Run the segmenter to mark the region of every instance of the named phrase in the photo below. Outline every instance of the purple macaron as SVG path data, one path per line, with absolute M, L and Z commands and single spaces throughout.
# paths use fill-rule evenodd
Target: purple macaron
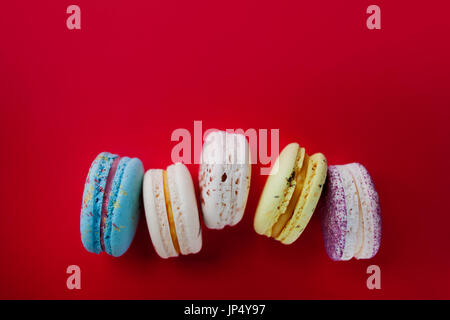
M 344 165 L 329 166 L 326 184 L 321 206 L 321 222 L 324 242 L 327 254 L 332 260 L 339 261 L 348 260 L 352 258 L 361 259 L 369 259 L 375 256 L 380 246 L 381 238 L 381 214 L 378 195 L 372 180 L 365 167 L 357 163 L 352 163 Z

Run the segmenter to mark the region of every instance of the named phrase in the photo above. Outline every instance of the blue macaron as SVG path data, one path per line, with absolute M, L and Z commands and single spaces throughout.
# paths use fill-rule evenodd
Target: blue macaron
M 83 196 L 80 221 L 80 229 L 82 242 L 87 251 L 95 253 L 105 252 L 110 255 L 117 257 L 125 253 L 128 249 L 134 237 L 139 219 L 142 184 L 144 169 L 141 161 L 136 158 L 120 157 L 114 154 L 103 152 L 98 155 L 92 163 L 86 181 Z

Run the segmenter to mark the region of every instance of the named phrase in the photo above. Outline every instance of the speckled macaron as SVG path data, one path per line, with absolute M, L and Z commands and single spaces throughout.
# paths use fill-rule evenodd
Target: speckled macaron
M 324 242 L 327 254 L 332 260 L 339 261 L 348 260 L 352 258 L 361 259 L 368 259 L 374 257 L 379 250 L 381 239 L 381 214 L 378 195 L 372 180 L 365 167 L 357 163 L 332 166 L 328 167 L 328 175 L 323 198 L 321 202 L 321 223 Z
M 298 239 L 303 232 L 312 217 L 321 194 L 326 177 L 327 171 L 327 162 L 325 157 L 322 153 L 317 153 L 310 156 L 306 154 L 305 149 L 300 147 L 298 143 L 291 143 L 284 148 L 277 159 L 267 180 L 259 201 L 254 218 L 254 229 L 259 234 L 274 238 L 284 244 L 291 244 Z
M 204 221 L 207 227 L 213 229 L 221 229 L 227 226 L 233 226 L 240 222 L 244 214 L 250 187 L 251 169 L 249 145 L 246 138 L 243 134 L 230 133 L 222 131 L 214 131 L 207 136 L 204 143 L 202 151 L 201 162 L 199 170 L 199 179 L 200 197 Z
M 134 237 L 139 219 L 140 200 L 144 170 L 142 163 L 138 158 L 119 157 L 113 153 L 101 152 L 92 163 L 86 181 L 83 196 L 80 221 L 81 240 L 86 250 L 97 254 L 103 252 L 116 257 L 123 255 L 128 249 Z

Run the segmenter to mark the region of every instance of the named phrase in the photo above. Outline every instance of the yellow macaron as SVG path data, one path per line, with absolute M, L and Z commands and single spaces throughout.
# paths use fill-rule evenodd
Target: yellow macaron
M 317 153 L 309 156 L 305 153 L 305 149 L 300 147 L 298 143 L 291 143 L 284 148 L 280 154 L 273 167 L 271 174 L 268 178 L 259 201 L 254 220 L 254 229 L 259 234 L 274 238 L 284 244 L 291 244 L 298 238 L 305 228 L 309 221 L 315 209 L 321 194 L 327 171 L 327 164 L 325 156 L 321 153 Z

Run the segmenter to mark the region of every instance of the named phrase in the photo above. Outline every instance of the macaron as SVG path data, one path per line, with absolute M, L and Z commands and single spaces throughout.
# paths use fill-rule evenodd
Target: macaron
M 321 194 L 323 186 L 325 182 L 327 170 L 327 162 L 325 157 L 322 153 L 317 153 L 309 156 L 305 153 L 305 149 L 300 147 L 298 143 L 291 143 L 284 148 L 277 159 L 267 180 L 257 207 L 254 219 L 254 229 L 259 234 L 271 237 L 285 244 L 291 244 L 298 238 L 306 227 L 315 209 Z
M 353 163 L 344 165 L 333 165 L 328 168 L 328 177 L 325 188 L 324 196 L 321 202 L 321 223 L 324 243 L 328 256 L 334 261 L 344 261 L 352 258 L 361 259 L 368 259 L 374 257 L 379 250 L 381 239 L 381 214 L 378 195 L 373 182 L 368 172 L 364 166 L 358 163 Z
M 102 151 L 92 163 L 85 184 L 81 209 L 80 226 L 82 242 L 87 251 L 98 254 L 103 252 L 116 257 L 123 255 L 129 248 L 134 237 L 139 219 L 140 199 L 144 169 L 141 161 L 136 158 L 123 157 Z
M 229 133 L 222 131 L 215 131 L 207 135 L 202 149 L 201 162 L 199 170 L 199 178 L 200 198 L 204 222 L 207 227 L 211 229 L 221 229 L 227 226 L 233 226 L 240 222 L 244 214 L 250 186 L 251 172 L 251 167 L 249 145 L 245 136 L 241 134 Z
M 144 176 L 143 187 L 143 196 L 146 219 L 151 239 L 154 247 L 159 256 L 163 258 L 175 257 L 181 254 L 185 255 L 199 252 L 202 246 L 202 235 L 196 198 L 192 179 L 188 170 L 184 164 L 180 163 L 176 163 L 167 167 L 167 170 L 153 169 L 147 171 Z

